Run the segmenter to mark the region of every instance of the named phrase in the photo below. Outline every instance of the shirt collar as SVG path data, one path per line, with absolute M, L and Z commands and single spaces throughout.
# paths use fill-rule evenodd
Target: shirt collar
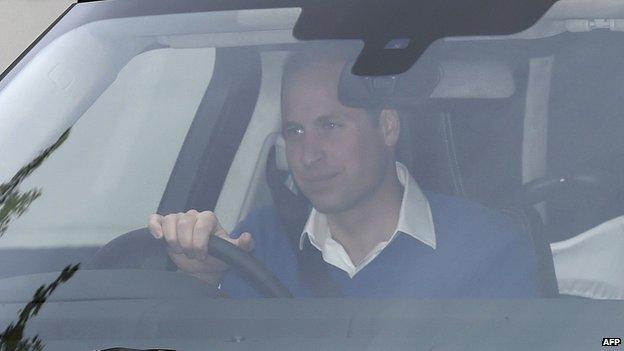
M 397 226 L 393 238 L 399 231 L 420 241 L 434 249 L 436 248 L 436 239 L 432 214 L 428 200 L 406 167 L 401 162 L 396 162 L 397 176 L 399 181 L 404 188 Z M 328 225 L 326 216 L 313 208 L 300 237 L 299 248 L 303 249 L 304 241 L 307 236 L 311 243 L 318 249 L 323 251 L 324 244 L 331 236 Z

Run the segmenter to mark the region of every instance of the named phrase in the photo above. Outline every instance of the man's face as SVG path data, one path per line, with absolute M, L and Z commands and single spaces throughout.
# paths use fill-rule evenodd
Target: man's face
M 288 163 L 297 185 L 318 211 L 324 213 L 338 213 L 352 208 L 372 195 L 383 180 L 387 167 L 388 148 L 380 130 L 373 122 L 367 112 L 362 109 L 347 107 L 340 103 L 337 96 L 338 79 L 344 63 L 335 63 L 314 63 L 289 77 L 284 88 L 282 104 L 283 108 L 282 129 L 286 144 L 286 152 Z

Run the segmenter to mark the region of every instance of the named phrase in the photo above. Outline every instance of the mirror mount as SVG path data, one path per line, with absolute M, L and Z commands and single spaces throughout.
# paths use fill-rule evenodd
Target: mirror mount
M 364 41 L 364 47 L 353 66 L 351 73 L 361 76 L 372 76 L 395 75 L 407 71 L 433 42 L 444 37 L 495 35 L 511 35 L 527 29 L 537 22 L 552 6 L 558 0 L 463 0 L 409 1 L 391 0 L 382 2 L 377 0 L 343 0 L 339 2 L 311 2 L 303 6 L 301 15 L 294 28 L 294 36 L 300 40 L 358 39 Z M 392 43 L 403 43 L 397 46 Z

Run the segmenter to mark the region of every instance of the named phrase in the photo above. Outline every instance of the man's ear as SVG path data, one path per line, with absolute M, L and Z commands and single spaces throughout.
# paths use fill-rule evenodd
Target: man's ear
M 382 134 L 384 142 L 387 146 L 395 146 L 398 140 L 400 131 L 400 119 L 396 110 L 394 109 L 384 109 L 380 112 L 379 121 L 379 128 Z

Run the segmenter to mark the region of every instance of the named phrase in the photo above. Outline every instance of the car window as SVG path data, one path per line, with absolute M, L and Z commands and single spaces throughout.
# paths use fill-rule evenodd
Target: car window
M 434 349 L 483 339 L 489 349 L 512 341 L 526 347 L 558 335 L 581 336 L 604 331 L 607 342 L 618 332 L 619 301 L 596 304 L 593 300 L 624 300 L 622 261 L 624 210 L 621 97 L 621 19 L 598 19 L 595 14 L 623 17 L 610 5 L 561 0 L 534 25 L 516 34 L 468 36 L 449 35 L 430 44 L 407 71 L 386 75 L 360 75 L 362 62 L 375 62 L 385 72 L 392 61 L 413 49 L 415 38 L 391 37 L 372 44 L 354 34 L 341 39 L 307 38 L 300 17 L 311 8 L 205 9 L 204 4 L 182 1 L 161 7 L 134 0 L 77 4 L 0 82 L 0 320 L 9 321 L 31 297 L 41 285 L 58 288 L 48 299 L 35 296 L 34 304 L 47 301 L 40 324 L 34 324 L 33 332 L 57 347 L 76 335 L 91 349 L 106 349 L 101 340 L 127 340 L 130 347 L 186 349 L 277 342 L 289 349 L 301 337 L 314 346 L 344 338 L 361 348 L 399 344 Z M 257 297 L 294 297 L 298 300 L 265 300 Z M 57 141 L 46 159 L 39 153 Z M 69 274 L 74 275 L 60 286 L 53 282 Z M 582 326 L 570 334 L 569 320 Z M 75 275 L 70 265 L 81 264 Z M 325 26 L 328 32 L 345 29 Z
M 362 48 L 361 41 L 329 41 L 287 46 L 294 38 L 286 31 L 257 31 L 294 22 L 297 12 L 285 9 L 273 15 L 265 11 L 255 17 L 246 12 L 197 13 L 147 17 L 138 23 L 131 18 L 111 19 L 91 23 L 60 38 L 40 55 L 56 55 L 66 49 L 62 45 L 76 45 L 94 35 L 101 38 L 105 55 L 126 55 L 133 50 L 138 54 L 123 65 L 116 77 L 73 127 L 67 142 L 21 186 L 43 188 L 43 194 L 25 215 L 12 223 L 10 232 L 2 239 L 5 248 L 80 247 L 98 248 L 118 236 L 144 226 L 149 215 L 158 212 L 176 213 L 194 209 L 215 211 L 226 231 L 236 231 L 240 223 L 259 209 L 280 202 L 266 178 L 272 167 L 287 175 L 284 181 L 298 187 L 290 165 L 285 161 L 285 143 L 291 140 L 283 120 L 289 118 L 282 101 L 287 91 L 282 85 L 289 58 L 299 52 L 343 52 L 343 76 L 337 81 L 340 103 L 348 108 L 378 112 L 380 108 L 393 108 L 403 123 L 396 148 L 397 158 L 424 191 L 465 199 L 496 211 L 527 211 L 544 229 L 543 242 L 550 243 L 570 238 L 617 216 L 616 209 L 609 216 L 585 214 L 586 222 L 570 229 L 570 215 L 579 220 L 579 209 L 557 214 L 562 208 L 557 199 L 524 203 L 523 185 L 542 179 L 578 176 L 557 166 L 560 131 L 555 126 L 559 105 L 570 109 L 573 103 L 556 98 L 569 92 L 569 76 L 557 76 L 559 70 L 569 70 L 575 47 L 584 41 L 609 41 L 594 33 L 562 34 L 533 39 L 529 44 L 519 39 L 471 41 L 440 40 L 433 44 L 409 71 L 392 77 L 358 77 L 347 73 Z M 182 149 L 184 140 L 192 146 L 191 122 L 199 118 L 232 120 L 232 112 L 201 111 L 200 104 L 209 95 L 235 106 L 246 100 L 249 124 L 235 126 L 242 139 L 233 138 L 231 158 L 221 151 L 227 141 L 214 141 L 208 148 Z M 218 82 L 210 83 L 215 70 L 216 52 L 227 46 L 244 46 L 263 43 L 250 51 L 258 55 L 259 71 L 248 74 L 260 82 L 258 94 L 234 88 L 219 94 Z M 186 152 L 223 165 L 223 189 L 219 181 L 200 183 L 184 173 Z M 73 86 L 68 67 L 55 66 L 49 77 L 57 84 Z M 244 37 L 223 32 L 227 27 L 256 29 Z M 173 47 L 145 51 L 151 40 Z M 130 39 L 132 44 L 117 52 L 113 43 Z M 188 34 L 174 25 L 186 22 L 197 34 Z M 198 169 L 194 177 L 211 180 L 210 172 Z M 203 202 L 210 191 L 219 197 L 213 205 Z M 190 193 L 185 201 L 179 188 L 180 181 Z M 168 28 L 178 34 L 162 35 Z M 227 75 L 228 66 L 216 74 Z M 178 193 L 176 201 L 166 197 Z M 26 71 L 39 64 L 36 59 Z M 597 96 L 591 103 L 599 105 Z M 174 170 L 176 160 L 181 168 Z
M 360 39 L 302 40 L 295 33 L 301 8 L 163 13 L 102 18 L 65 33 L 36 51 L 0 85 L 0 120 L 8 128 L 0 132 L 1 179 L 7 179 L 66 130 L 69 137 L 13 191 L 40 189 L 41 195 L 22 211 L 15 210 L 0 243 L 0 278 L 17 289 L 0 290 L 0 297 L 30 294 L 29 288 L 71 263 L 81 263 L 74 285 L 58 292 L 58 301 L 162 300 L 168 312 L 145 313 L 146 320 L 170 313 L 173 321 L 202 320 L 214 297 L 244 298 L 273 297 L 368 299 L 467 299 L 478 306 L 501 298 L 522 313 L 525 299 L 569 297 L 570 306 L 589 306 L 586 299 L 624 299 L 624 286 L 620 280 L 624 195 L 619 86 L 622 72 L 619 22 L 609 25 L 594 19 L 580 20 L 573 15 L 588 9 L 570 2 L 552 10 L 530 28 L 517 34 L 442 38 L 430 45 L 408 71 L 386 76 L 356 75 L 353 69 L 368 45 Z M 400 55 L 409 39 L 393 38 L 383 50 Z M 181 328 L 157 332 L 176 340 L 197 331 Z M 530 311 L 559 306 L 547 301 Z M 103 281 L 115 288 L 97 289 Z M 216 236 L 231 244 L 214 243 Z
M 21 185 L 24 189 L 40 188 L 43 192 L 27 213 L 12 223 L 2 242 L 2 248 L 8 252 L 23 250 L 81 248 L 101 247 L 118 235 L 145 225 L 147 215 L 156 211 L 178 154 L 212 74 L 215 56 L 213 48 L 199 49 L 164 49 L 148 51 L 135 57 L 126 64 L 115 80 L 72 128 L 71 138 Z M 184 70 L 188 66 L 196 67 L 192 70 Z

